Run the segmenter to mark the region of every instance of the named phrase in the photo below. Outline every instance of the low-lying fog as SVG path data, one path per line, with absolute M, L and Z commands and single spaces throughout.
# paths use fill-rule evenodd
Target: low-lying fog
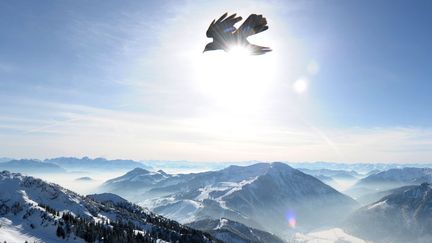
M 83 195 L 91 194 L 98 192 L 98 187 L 104 183 L 105 181 L 122 175 L 128 171 L 116 171 L 114 172 L 105 172 L 101 173 L 93 172 L 73 172 L 54 174 L 55 173 L 47 174 L 36 174 L 32 176 L 34 176 L 50 182 L 58 184 L 61 186 Z
M 207 177 L 207 173 L 195 180 L 191 180 L 170 189 L 172 191 L 155 190 L 150 193 L 141 185 L 148 179 L 147 172 L 134 174 L 119 182 L 119 186 L 111 185 L 102 189 L 101 185 L 111 179 L 127 174 L 132 169 L 108 169 L 102 166 L 104 170 L 72 171 L 57 173 L 33 173 L 28 169 L 31 175 L 49 182 L 58 184 L 82 195 L 107 192 L 113 192 L 136 204 L 147 207 L 157 213 L 182 223 L 206 213 L 216 218 L 222 215 L 228 215 L 242 223 L 275 233 L 282 238 L 302 242 L 329 241 L 368 242 L 361 239 L 397 239 L 386 231 L 394 226 L 386 227 L 384 222 L 393 222 L 399 225 L 398 230 L 411 234 L 405 239 L 417 239 L 420 233 L 411 230 L 412 222 L 420 220 L 416 227 L 425 232 L 429 232 L 430 224 L 421 220 L 429 215 L 429 211 L 407 219 L 399 216 L 405 214 L 399 210 L 403 206 L 415 211 L 423 208 L 415 205 L 429 205 L 431 201 L 413 197 L 430 191 L 429 184 L 419 185 L 424 182 L 431 183 L 432 170 L 428 168 L 411 168 L 391 169 L 375 174 L 354 171 L 350 167 L 346 170 L 316 169 L 301 169 L 305 172 L 355 200 L 347 199 L 344 205 L 318 194 L 309 188 L 320 188 L 324 190 L 325 186 L 315 180 L 312 186 L 308 176 L 297 174 L 296 182 L 302 182 L 297 185 L 292 181 L 287 184 L 282 180 L 278 179 L 278 175 L 284 171 L 287 179 L 292 178 L 291 169 L 278 166 L 276 171 L 253 185 L 264 190 L 252 191 L 258 202 L 251 199 L 247 190 L 241 191 L 242 185 L 247 185 L 248 180 L 236 181 L 236 175 L 250 172 L 257 173 L 262 167 L 237 168 L 236 173 L 230 173 L 228 179 L 219 174 Z M 290 209 L 295 220 L 289 231 L 263 227 L 273 224 L 281 211 L 278 203 L 271 206 L 267 203 L 261 208 L 255 205 L 266 200 L 267 194 L 261 192 L 274 189 L 274 193 L 282 193 L 287 201 L 292 199 L 288 195 L 297 195 L 297 198 L 307 198 L 308 207 L 306 211 L 297 205 L 297 211 Z M 185 174 L 219 170 L 230 165 L 224 164 L 209 164 L 197 166 L 189 163 L 172 162 L 164 165 L 158 161 L 145 169 L 155 172 L 151 176 L 164 174 L 158 170 L 171 174 Z M 266 212 L 256 222 L 242 221 L 242 217 L 233 214 L 218 205 L 229 205 L 237 210 L 249 205 L 259 212 Z M 295 194 L 283 194 L 284 188 L 293 186 Z M 320 219 L 332 219 L 328 222 L 319 222 L 317 227 L 313 217 Z M 167 181 L 168 186 L 177 185 L 178 181 L 174 180 Z M 238 195 L 230 194 L 223 198 L 224 193 L 239 191 Z M 394 198 L 388 202 L 383 198 L 390 195 Z M 183 192 L 177 197 L 177 193 L 186 188 L 192 188 Z M 373 234 L 368 232 L 375 229 L 382 230 Z M 370 225 L 370 221 L 377 222 L 377 226 Z M 276 211 L 278 215 L 267 216 Z M 432 236 L 425 235 L 426 239 L 432 239 Z M 320 212 L 324 205 L 328 208 Z M 382 215 L 387 216 L 380 221 Z M 315 204 L 310 199 L 317 200 Z M 175 176 L 165 178 L 179 178 Z M 415 203 L 410 203 L 415 198 Z M 344 206 L 348 210 L 342 210 Z M 332 217 L 328 217 L 329 211 Z
M 350 179 L 333 179 L 333 182 L 330 182 L 326 183 L 335 189 L 341 192 L 343 192 L 348 189 L 355 184 L 358 180 L 359 179 L 348 180 Z

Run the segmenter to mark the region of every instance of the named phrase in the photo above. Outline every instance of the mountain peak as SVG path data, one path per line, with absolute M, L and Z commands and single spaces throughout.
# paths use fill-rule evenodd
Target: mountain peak
M 98 202 L 111 202 L 115 204 L 123 203 L 127 203 L 128 201 L 125 199 L 115 194 L 111 193 L 101 193 L 99 194 L 91 194 L 86 196 L 86 197 Z
M 168 176 L 168 174 L 164 171 L 160 169 L 161 170 L 156 171 L 159 173 L 165 176 Z
M 272 162 L 270 165 L 271 168 L 282 169 L 283 169 L 296 170 L 287 164 L 282 162 Z
M 138 168 L 135 168 L 132 170 L 126 173 L 126 175 L 133 175 L 144 174 L 148 174 L 151 172 L 147 170 L 142 168 L 136 167 Z

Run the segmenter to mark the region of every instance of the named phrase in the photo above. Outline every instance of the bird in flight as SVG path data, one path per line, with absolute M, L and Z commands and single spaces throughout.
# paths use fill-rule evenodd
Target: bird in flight
M 250 36 L 268 30 L 267 21 L 262 15 L 252 14 L 248 17 L 238 29 L 234 25 L 243 19 L 235 14 L 228 16 L 228 13 L 224 13 L 218 20 L 213 20 L 208 29 L 205 35 L 209 38 L 213 38 L 213 41 L 207 44 L 203 52 L 214 50 L 222 50 L 229 52 L 234 47 L 245 47 L 251 55 L 261 55 L 271 51 L 270 47 L 265 47 L 252 44 L 246 39 Z

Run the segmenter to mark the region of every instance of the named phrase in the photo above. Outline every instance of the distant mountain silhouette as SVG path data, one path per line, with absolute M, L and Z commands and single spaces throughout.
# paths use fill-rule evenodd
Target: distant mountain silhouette
M 61 167 L 53 163 L 45 162 L 44 162 L 37 160 L 22 159 L 20 160 L 14 160 L 6 162 L 0 163 L 0 171 L 5 170 L 29 174 L 52 173 L 61 173 L 66 171 Z

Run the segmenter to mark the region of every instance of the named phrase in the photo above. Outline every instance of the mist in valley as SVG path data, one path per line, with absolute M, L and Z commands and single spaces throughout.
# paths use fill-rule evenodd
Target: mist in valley
M 36 167 L 40 165 L 59 172 L 42 173 L 38 170 L 32 171 L 21 166 L 16 167 L 15 171 L 56 184 L 82 195 L 98 195 L 102 198 L 112 198 L 116 195 L 168 218 L 201 229 L 208 229 L 209 225 L 221 224 L 210 220 L 227 220 L 226 227 L 239 228 L 244 227 L 272 234 L 283 241 L 292 242 L 313 242 L 317 240 L 332 242 L 340 241 L 355 242 L 402 242 L 408 240 L 414 242 L 426 242 L 431 239 L 427 231 L 430 224 L 427 219 L 414 213 L 423 209 L 423 215 L 432 215 L 430 210 L 420 208 L 431 203 L 429 195 L 432 171 L 428 168 L 394 166 L 386 169 L 357 172 L 345 164 L 341 164 L 336 168 L 328 169 L 325 163 L 321 168 L 314 164 L 305 164 L 285 163 L 239 162 L 234 165 L 212 163 L 196 166 L 188 162 L 167 162 L 163 169 L 156 167 L 161 161 L 149 163 L 125 160 L 111 161 L 99 158 L 91 159 L 86 157 L 81 159 L 71 158 L 59 158 L 42 161 L 18 160 L 11 163 L 3 162 L 3 167 L 10 169 L 20 163 Z M 388 236 L 394 227 L 405 233 L 396 237 Z M 412 224 L 413 219 L 418 223 Z

